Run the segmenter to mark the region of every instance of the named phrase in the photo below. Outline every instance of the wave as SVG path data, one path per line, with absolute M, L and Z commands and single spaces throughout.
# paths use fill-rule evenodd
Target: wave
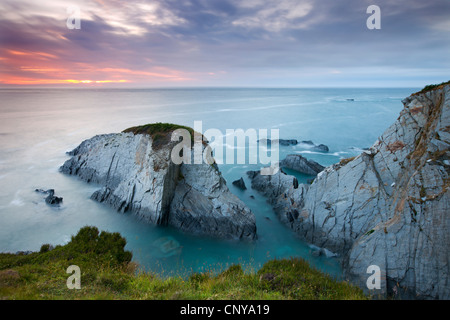
M 19 189 L 15 194 L 14 199 L 10 202 L 10 206 L 18 206 L 20 207 L 25 205 L 25 203 L 23 199 L 19 197 L 20 191 Z

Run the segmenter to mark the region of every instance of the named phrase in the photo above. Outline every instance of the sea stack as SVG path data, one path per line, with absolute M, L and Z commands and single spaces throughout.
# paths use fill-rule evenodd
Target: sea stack
M 60 171 L 64 173 L 77 176 L 86 182 L 99 184 L 103 186 L 92 195 L 92 199 L 104 203 L 121 212 L 132 212 L 144 220 L 157 225 L 171 225 L 188 233 L 231 239 L 256 239 L 255 217 L 242 201 L 230 192 L 216 164 L 174 164 L 171 160 L 171 152 L 176 142 L 171 141 L 171 135 L 174 130 L 181 128 L 189 129 L 192 134 L 192 129 L 171 124 L 156 123 L 144 126 L 130 128 L 120 133 L 98 135 L 81 143 L 78 147 L 68 153 L 72 157 L 61 166 Z

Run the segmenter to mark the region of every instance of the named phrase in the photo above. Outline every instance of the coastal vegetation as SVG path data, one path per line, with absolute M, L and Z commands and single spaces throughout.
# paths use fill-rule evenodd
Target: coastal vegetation
M 229 299 L 233 300 L 254 299 L 349 299 L 353 300 L 368 299 L 361 290 L 345 281 L 339 281 L 311 267 L 303 259 L 295 258 L 267 261 L 260 270 L 245 270 L 239 265 L 233 265 L 221 272 L 193 273 L 187 277 L 170 277 L 164 278 L 149 271 L 143 271 L 132 259 L 132 253 L 125 250 L 126 240 L 118 233 L 101 232 L 95 227 L 85 226 L 67 244 L 55 246 L 44 244 L 39 252 L 25 253 L 0 253 L 0 299 L 48 300 L 53 299 L 178 299 Z M 81 289 L 67 289 L 67 280 L 71 275 L 65 272 L 70 265 L 79 265 L 81 272 Z
M 194 141 L 194 131 L 192 128 L 185 126 L 169 123 L 163 123 L 157 122 L 159 123 L 154 123 L 138 126 L 132 127 L 124 130 L 123 132 L 126 133 L 141 134 L 145 134 L 150 135 L 154 143 L 154 147 L 160 147 L 170 142 L 172 132 L 178 129 L 183 129 L 187 130 L 190 134 L 191 138 L 191 143 L 195 142 Z
M 416 95 L 421 94 L 427 92 L 428 92 L 435 89 L 439 89 L 443 87 L 448 84 L 450 84 L 450 81 L 446 81 L 448 82 L 443 82 L 439 84 L 427 85 L 420 91 L 417 92 L 412 95 Z

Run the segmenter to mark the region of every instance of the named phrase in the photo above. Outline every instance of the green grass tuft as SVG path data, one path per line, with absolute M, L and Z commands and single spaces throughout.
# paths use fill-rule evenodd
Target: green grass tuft
M 422 90 L 414 94 L 415 95 L 425 93 L 432 90 L 439 89 L 446 85 L 450 84 L 450 81 L 446 81 L 448 82 L 443 82 L 439 84 L 429 85 L 425 86 Z
M 153 141 L 153 146 L 157 149 L 170 142 L 172 132 L 178 129 L 185 129 L 190 133 L 191 137 L 191 143 L 195 142 L 194 141 L 194 130 L 189 127 L 175 124 L 167 123 L 157 123 L 147 124 L 145 125 L 132 127 L 124 130 L 123 132 L 125 133 L 142 134 L 146 134 L 151 136 Z
M 245 272 L 240 265 L 233 265 L 221 273 L 208 272 L 204 273 L 193 273 L 186 279 L 179 277 L 162 278 L 150 272 L 139 271 L 131 260 L 132 254 L 125 250 L 126 240 L 117 233 L 101 232 L 95 227 L 83 227 L 66 245 L 53 248 L 49 245 L 43 245 L 40 252 L 28 254 L 0 254 L 0 299 L 23 299 L 27 300 L 50 299 L 226 299 L 238 300 L 271 299 L 368 299 L 359 288 L 353 286 L 346 282 L 337 281 L 331 277 L 313 268 L 304 260 L 296 258 L 269 261 L 257 272 Z M 81 272 L 81 290 L 68 290 L 66 283 L 68 276 L 66 269 L 71 265 L 79 265 Z

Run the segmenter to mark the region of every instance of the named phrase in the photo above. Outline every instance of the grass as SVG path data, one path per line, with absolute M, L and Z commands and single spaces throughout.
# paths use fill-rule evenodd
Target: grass
M 432 90 L 436 89 L 440 89 L 441 88 L 445 85 L 446 85 L 450 84 L 450 81 L 446 81 L 448 82 L 443 82 L 439 84 L 429 85 L 425 86 L 422 90 L 418 92 L 413 94 L 414 95 L 425 93 Z
M 309 266 L 306 261 L 296 258 L 268 261 L 258 272 L 244 272 L 240 265 L 233 265 L 221 273 L 193 273 L 187 278 L 176 277 L 162 278 L 150 272 L 139 271 L 136 264 L 131 262 L 132 254 L 124 249 L 127 241 L 117 233 L 100 232 L 94 227 L 83 227 L 67 245 L 53 247 L 44 244 L 40 251 L 29 254 L 0 254 L 0 299 L 23 299 L 27 300 L 74 299 L 178 299 L 229 299 L 234 300 L 271 299 L 348 299 L 352 300 L 367 299 L 362 290 L 347 283 L 338 281 Z M 81 271 L 81 289 L 67 289 L 66 282 L 69 276 L 65 271 L 69 265 L 78 265 Z
M 123 133 L 143 134 L 147 134 L 151 136 L 153 141 L 153 145 L 155 148 L 159 148 L 169 143 L 171 139 L 171 133 L 178 129 L 185 129 L 190 133 L 191 137 L 191 143 L 195 142 L 194 141 L 194 130 L 189 127 L 175 124 L 167 123 L 162 123 L 158 122 L 158 123 L 147 124 L 145 125 L 132 127 L 124 130 Z

